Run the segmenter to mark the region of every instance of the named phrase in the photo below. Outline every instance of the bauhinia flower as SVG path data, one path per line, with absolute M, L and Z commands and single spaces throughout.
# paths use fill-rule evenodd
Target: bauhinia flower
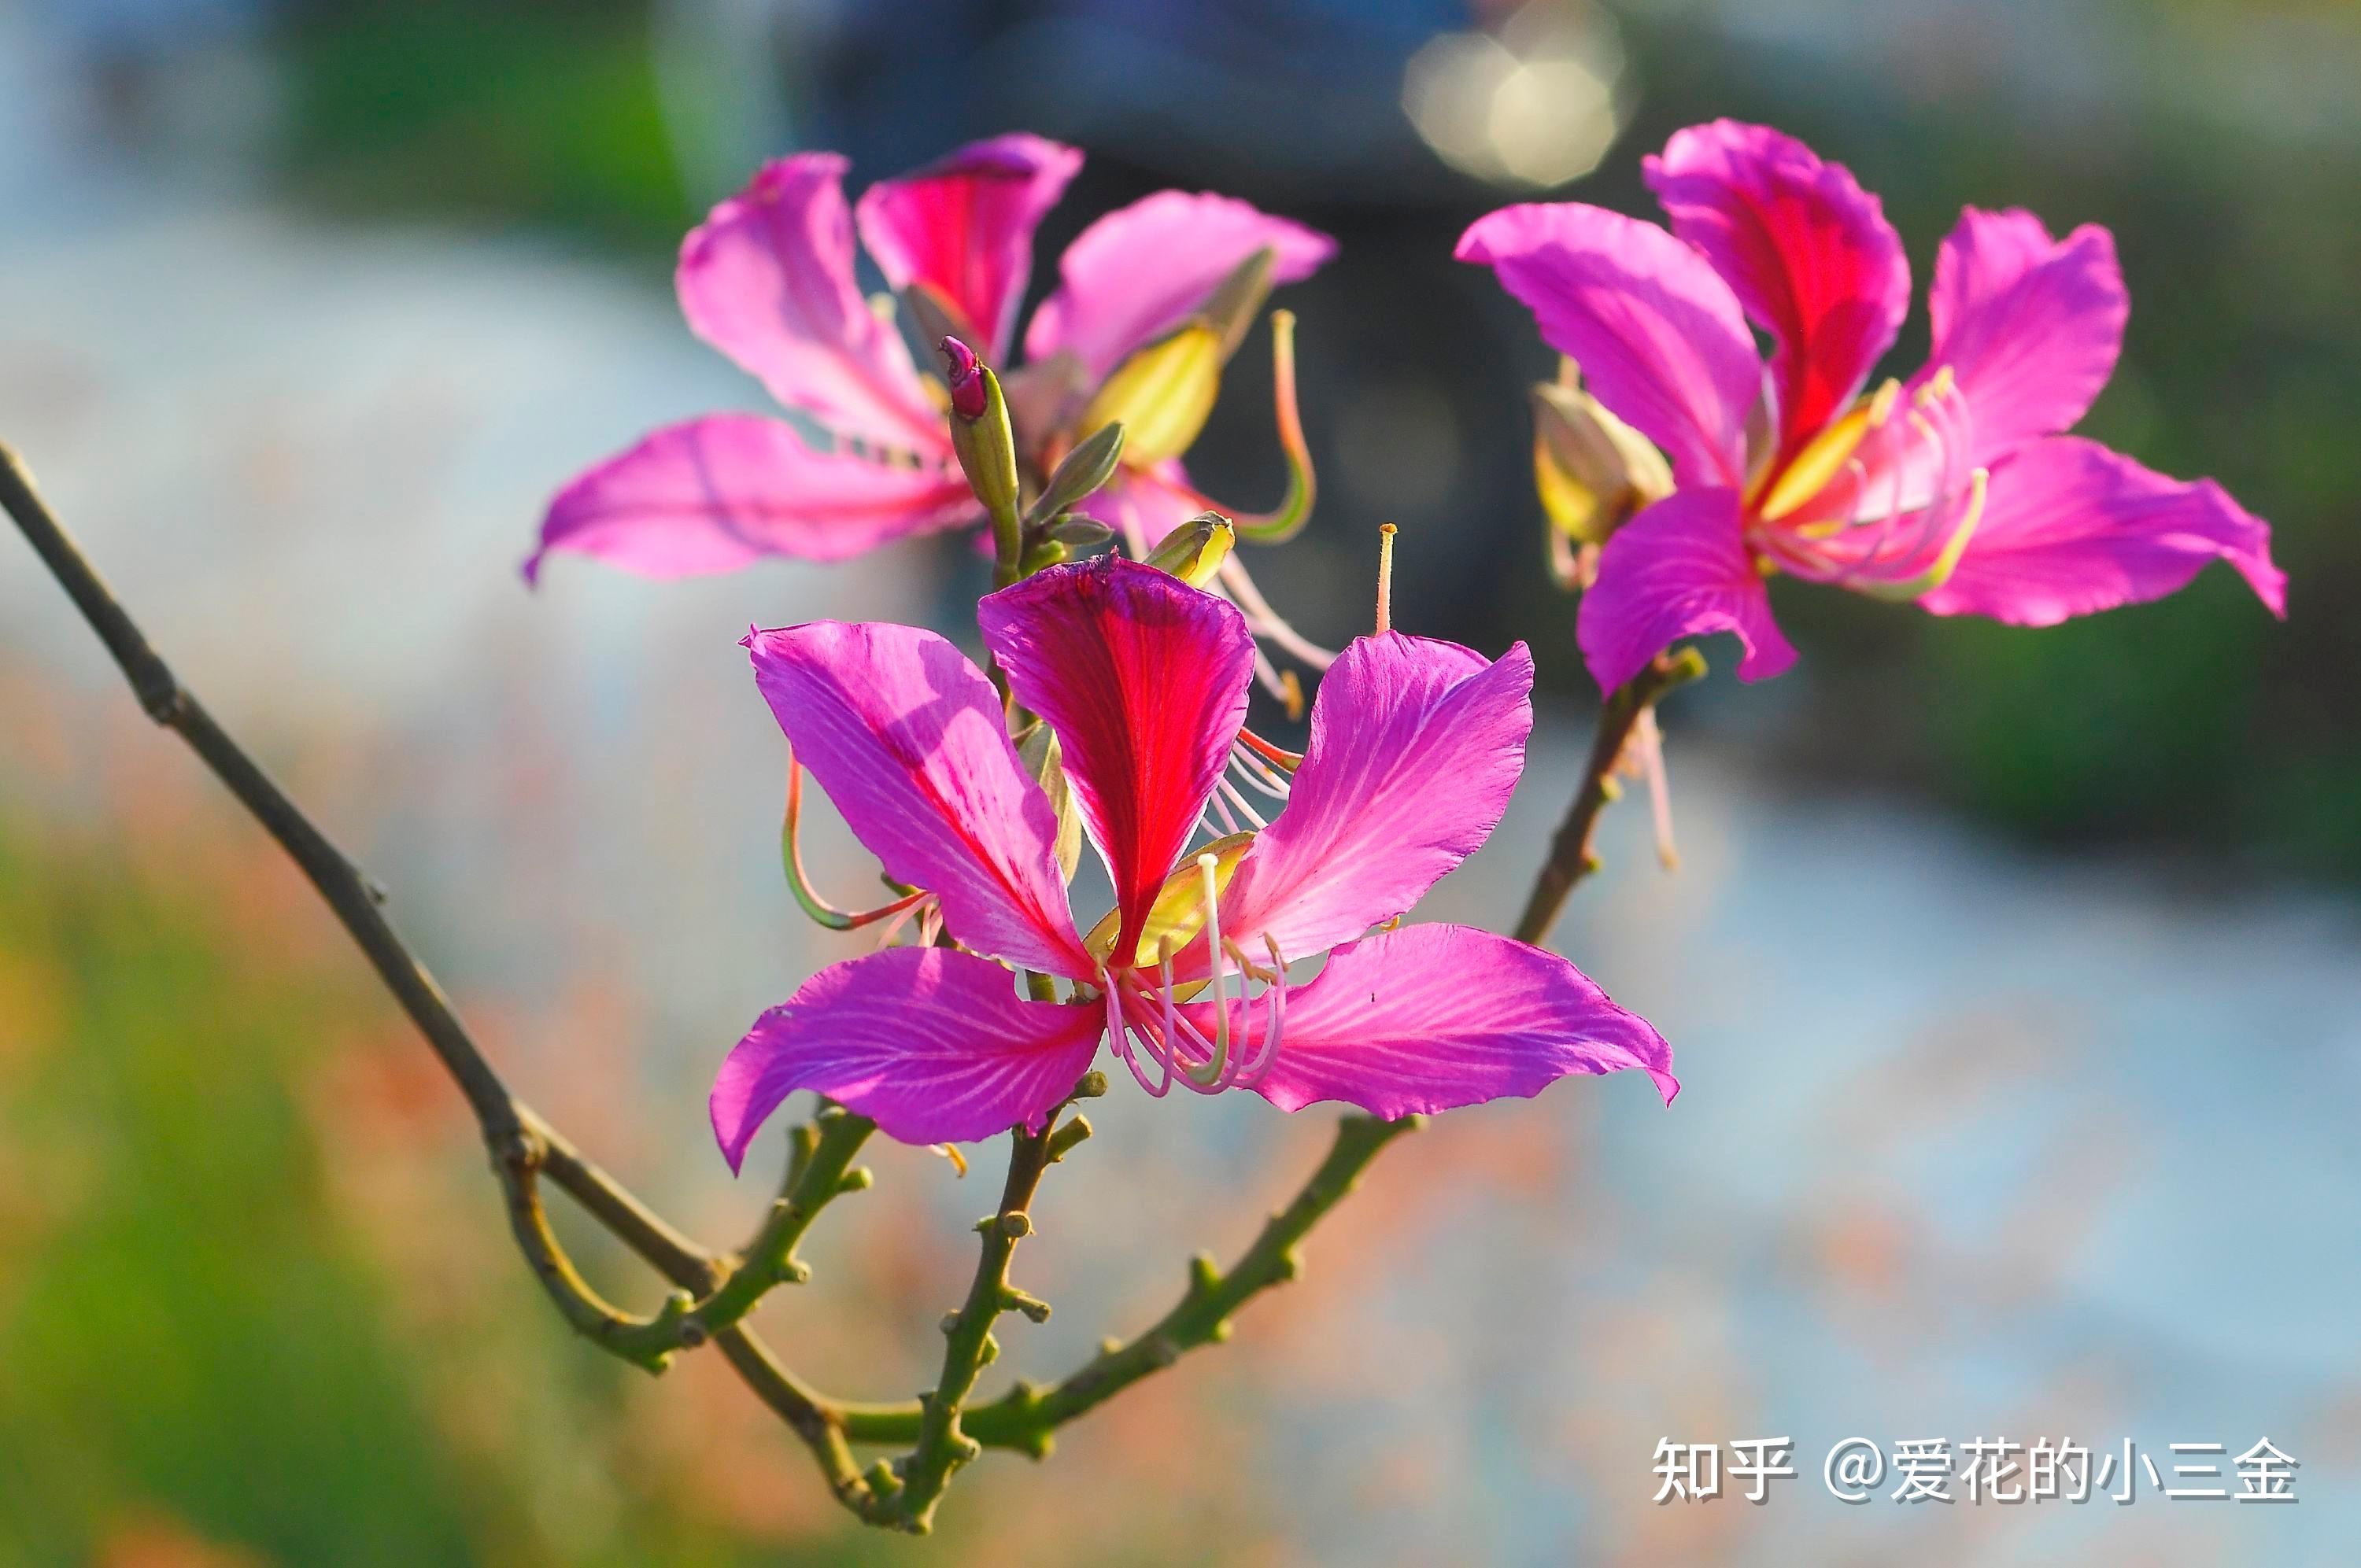
M 1532 310 L 1544 339 L 1575 360 L 1596 403 L 1667 454 L 1676 488 L 1611 534 L 1578 613 L 1578 640 L 1596 679 L 1611 690 L 1681 636 L 1730 630 L 1744 644 L 1741 679 L 1778 674 L 1795 656 L 1773 620 L 1764 579 L 1778 572 L 1916 603 L 1938 615 L 1971 613 L 2033 627 L 2176 592 L 2215 557 L 2235 568 L 2273 612 L 2283 614 L 2284 577 L 2269 558 L 2268 527 L 2212 482 L 2177 483 L 2089 440 L 2068 435 L 2112 375 L 2129 308 L 2109 231 L 2086 225 L 2059 241 L 2029 212 L 1967 209 L 1938 256 L 1929 298 L 1931 356 L 1916 377 L 1861 392 L 1906 315 L 1910 277 L 1899 238 L 1850 172 L 1771 128 L 1720 121 L 1680 131 L 1644 168 L 1671 230 L 1587 204 L 1521 204 L 1489 214 L 1466 232 L 1457 256 L 1493 268 L 1504 288 Z M 1766 367 L 1748 321 L 1776 345 Z
M 1672 1099 L 1670 1050 L 1655 1031 L 1554 953 L 1466 927 L 1391 924 L 1488 838 L 1514 790 L 1531 723 L 1532 658 L 1521 643 L 1497 663 L 1450 643 L 1388 632 L 1354 641 L 1323 678 L 1300 760 L 1243 729 L 1255 648 L 1238 609 L 1144 564 L 1109 556 L 1048 569 L 981 602 L 981 628 L 1016 700 L 1054 729 L 1075 809 L 1109 871 L 1116 907 L 1086 936 L 1073 923 L 1059 857 L 1060 813 L 1020 760 L 991 682 L 940 636 L 899 625 L 816 622 L 747 637 L 758 683 L 795 750 L 890 878 L 932 902 L 925 915 L 961 945 L 895 946 L 825 969 L 756 1024 L 722 1067 L 710 1102 L 717 1137 L 734 1168 L 763 1122 L 797 1088 L 830 1096 L 912 1144 L 978 1139 L 1045 1116 L 1088 1069 L 1104 1039 L 1150 1093 L 1248 1087 L 1284 1111 L 1337 1099 L 1388 1118 L 1537 1091 L 1564 1074 L 1640 1068 Z M 1289 967 L 1326 954 L 1316 978 L 1293 980 Z M 1286 802 L 1267 826 L 1251 795 Z
M 779 402 L 823 434 L 817 444 L 785 419 L 719 413 L 665 427 L 575 479 L 550 503 L 528 578 L 550 552 L 579 552 L 656 578 L 730 570 L 768 555 L 840 560 L 906 534 L 972 524 L 983 516 L 953 458 L 943 380 L 918 370 L 888 302 L 864 300 L 855 281 L 854 228 L 929 345 L 950 335 L 996 367 L 1005 364 L 1031 266 L 1034 229 L 1082 165 L 1080 151 L 1027 134 L 973 143 L 932 168 L 872 186 L 851 210 L 840 186 L 847 160 L 829 152 L 776 159 L 686 237 L 675 279 L 690 329 L 758 378 Z M 1272 285 L 1305 278 L 1334 252 L 1328 237 L 1224 195 L 1164 191 L 1096 220 L 1063 255 L 1060 284 L 1029 322 L 1025 370 L 1003 376 L 1023 455 L 1039 479 L 1079 440 L 1114 421 L 1126 427 L 1122 467 L 1085 510 L 1128 533 L 1136 554 L 1210 503 L 1191 488 L 1180 462 L 1212 409 L 1221 370 Z M 1266 532 L 1281 532 L 1309 510 L 1312 478 L 1293 410 L 1291 341 L 1284 316 L 1274 321 L 1281 437 L 1290 463 L 1290 494 Z

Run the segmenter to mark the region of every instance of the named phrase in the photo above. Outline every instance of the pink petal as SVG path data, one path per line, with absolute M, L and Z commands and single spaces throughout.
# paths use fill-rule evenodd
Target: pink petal
M 1020 132 L 971 144 L 927 170 L 870 187 L 858 203 L 856 217 L 863 244 L 896 291 L 921 282 L 938 291 L 966 316 L 988 361 L 997 367 L 1006 359 L 1016 311 L 1030 272 L 1034 230 L 1083 162 L 1080 150 Z
M 1982 521 L 1949 580 L 1917 602 L 1934 614 L 1980 614 L 2016 625 L 2043 626 L 2123 605 L 2162 598 L 2187 585 L 2206 564 L 2219 557 L 2239 571 L 2273 614 L 2284 616 L 2285 575 L 2269 559 L 2269 529 L 2212 481 L 2175 482 L 2092 442 L 2057 436 L 2022 448 L 1993 471 Z
M 2092 224 L 2078 228 L 2062 242 L 2053 241 L 2038 217 L 2020 210 L 1994 213 L 1969 207 L 1938 252 L 1929 299 L 1932 346 L 1924 379 L 1941 365 L 1951 367 L 1974 422 L 1974 463 L 1988 466 L 2027 441 L 2066 431 L 2083 416 L 2109 378 L 2118 357 L 2129 307 L 2110 231 Z
M 930 631 L 892 624 L 822 622 L 750 633 L 746 640 L 760 688 L 796 751 L 858 837 L 895 880 L 936 894 L 951 933 L 973 949 L 1042 971 L 1085 976 L 1094 971 L 1073 929 L 1055 852 L 1057 820 L 1051 803 L 1023 769 L 1005 729 L 1001 702 L 988 680 L 949 642 Z
M 523 568 L 529 581 L 537 578 L 543 558 L 551 552 L 582 553 L 646 576 L 663 578 L 733 570 L 767 555 L 832 561 L 852 556 L 905 534 L 958 525 L 978 515 L 972 494 L 956 469 L 937 463 L 915 469 L 883 464 L 844 449 L 817 450 L 784 422 L 755 415 L 721 414 L 668 426 L 574 479 L 550 502 L 537 550 Z
M 1726 631 L 1737 634 L 1745 651 L 1738 672 L 1741 680 L 1753 681 L 1780 674 L 1793 663 L 1796 653 L 1773 620 L 1766 587 L 1742 540 L 1738 494 L 1726 489 L 1683 489 L 1642 511 L 1611 536 L 1600 557 L 1598 580 L 1584 595 L 1577 615 L 1577 641 L 1601 691 L 1611 691 L 1636 674 L 1653 656 L 1684 636 Z
M 934 455 L 949 452 L 944 419 L 928 400 L 897 328 L 873 314 L 854 282 L 852 225 L 840 184 L 846 160 L 835 154 L 810 152 L 767 164 L 741 192 L 723 202 L 684 239 L 676 274 L 678 297 L 692 331 L 760 379 L 780 403 L 807 411 L 833 433 Z
M 1273 283 L 1281 284 L 1307 277 L 1334 255 L 1334 241 L 1304 226 L 1263 214 L 1246 202 L 1220 195 L 1168 189 L 1097 219 L 1079 236 L 1060 259 L 1060 286 L 1038 310 L 1027 332 L 1026 355 L 1037 363 L 1062 351 L 1073 354 L 1093 386 L 1130 354 L 1195 312 L 1235 269 L 1262 247 L 1274 248 Z
M 1746 421 L 1762 388 L 1763 367 L 1737 297 L 1700 254 L 1662 228 L 1605 209 L 1576 203 L 1530 203 L 1500 209 L 1476 222 L 1458 242 L 1458 259 L 1492 266 L 1502 286 L 1533 312 L 1543 340 L 1578 362 L 1587 388 L 1608 408 L 1667 451 L 1683 483 L 1740 486 L 1744 477 Z
M 999 660 L 1017 700 L 1049 721 L 1060 739 L 1065 770 L 1085 828 L 1108 865 L 1121 916 L 1115 952 L 1129 953 L 1158 892 L 1191 836 L 1245 717 L 1254 654 L 1252 637 L 1236 608 L 1152 567 L 1110 555 L 1049 569 L 982 600 L 978 612 L 984 641 Z
M 1616 1004 L 1576 967 L 1554 953 L 1472 927 L 1431 923 L 1404 927 L 1336 948 L 1320 976 L 1288 994 L 1276 1063 L 1257 1090 L 1282 1111 L 1293 1112 L 1318 1101 L 1341 1100 L 1383 1118 L 1445 1110 L 1509 1096 L 1529 1097 L 1569 1072 L 1603 1073 L 1634 1068 L 1647 1072 L 1668 1104 L 1678 1091 L 1668 1046 L 1646 1021 Z M 1238 1050 L 1259 1047 L 1265 1012 L 1259 1005 L 1234 1011 L 1234 1020 L 1248 1020 Z M 1192 1024 L 1210 1029 L 1210 1009 L 1202 1003 L 1190 1008 Z
M 1483 843 L 1499 821 L 1521 772 L 1532 721 L 1532 658 L 1521 642 L 1496 663 L 1457 644 L 1389 633 L 1354 640 L 1323 678 L 1312 709 L 1307 750 L 1284 808 L 1243 860 L 1223 900 L 1223 928 L 1259 960 L 1265 933 L 1291 959 L 1317 953 L 1409 910 L 1430 887 Z
M 710 1113 L 717 1138 L 734 1172 L 758 1130 L 788 1094 L 801 1088 L 816 1091 L 873 1120 L 890 1136 L 915 1145 L 982 1139 L 1023 1124 L 1035 1128 L 1088 1069 L 1104 1026 L 1101 1008 L 1030 1002 L 1017 996 L 1010 970 L 969 954 L 931 947 L 893 948 L 822 969 L 787 1003 L 768 1010 L 725 1059 L 710 1096 Z
M 1771 366 L 1782 422 L 1782 454 L 1792 453 L 1850 402 L 1897 333 L 1908 309 L 1909 272 L 1902 247 L 1875 196 L 1865 193 L 1844 166 L 1824 162 L 1805 145 L 1773 129 L 1724 119 L 1682 130 L 1672 137 L 1662 156 L 1645 160 L 1645 178 L 1667 209 L 1675 235 L 1701 250 L 1734 291 L 1748 313 L 1780 345 Z

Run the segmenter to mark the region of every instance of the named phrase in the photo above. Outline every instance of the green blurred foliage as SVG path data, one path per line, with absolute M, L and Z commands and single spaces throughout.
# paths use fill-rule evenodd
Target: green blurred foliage
M 220 855 L 170 853 L 188 886 L 100 849 L 40 844 L 0 797 L 0 1565 L 379 1564 L 779 1563 L 779 1544 L 741 1536 L 681 1497 L 664 1465 L 631 1464 L 619 1394 L 641 1376 L 571 1341 L 511 1254 L 489 1183 L 434 1142 L 418 1152 L 436 1179 L 467 1182 L 448 1250 L 482 1262 L 439 1279 L 390 1275 L 362 1244 L 329 1168 L 341 1152 L 321 1120 L 324 1069 L 353 1044 L 356 1021 L 391 1016 L 357 964 L 302 957 L 334 938 L 307 902 L 276 914 L 305 922 L 297 942 L 250 909 L 225 920 L 240 890 L 223 884 Z M 447 1289 L 480 1272 L 495 1288 L 463 1310 L 464 1339 L 397 1309 L 404 1291 Z M 862 1562 L 874 1545 L 832 1519 L 784 1561 Z M 778 1485 L 811 1483 L 782 1438 Z M 448 1087 L 431 1076 L 422 1085 L 440 1108 Z
M 324 205 L 374 213 L 412 208 L 571 227 L 617 244 L 669 250 L 693 219 L 666 137 L 648 46 L 643 5 L 604 0 L 530 0 L 494 5 L 460 0 L 316 0 L 295 7 L 280 38 L 290 95 L 285 143 L 296 188 Z

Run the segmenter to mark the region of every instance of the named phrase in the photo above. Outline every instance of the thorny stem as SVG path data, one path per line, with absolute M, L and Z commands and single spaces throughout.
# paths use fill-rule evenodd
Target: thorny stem
M 1603 809 L 1621 793 L 1612 775 L 1640 718 L 1666 693 L 1702 677 L 1707 669 L 1702 657 L 1694 648 L 1659 654 L 1631 680 L 1606 697 L 1583 779 L 1556 833 L 1513 935 L 1519 940 L 1537 945 L 1546 941 L 1574 888 L 1600 865 L 1591 843 Z
M 962 1409 L 983 1367 L 997 1358 L 1000 1347 L 991 1329 L 1003 1311 L 1018 1310 L 1037 1323 L 1048 1321 L 1049 1305 L 1010 1284 L 1009 1270 L 1017 1242 L 1033 1232 L 1028 1209 L 1045 1170 L 1078 1138 L 1054 1124 L 1057 1114 L 1076 1099 L 1097 1097 L 1106 1091 L 1105 1075 L 1093 1071 L 1034 1133 L 1020 1125 L 1012 1131 L 1010 1165 L 997 1211 L 977 1222 L 981 1255 L 965 1301 L 942 1320 L 946 1345 L 941 1373 L 932 1392 L 920 1397 L 913 1452 L 898 1465 L 899 1494 L 889 1491 L 891 1469 L 872 1483 L 875 1490 L 897 1503 L 901 1526 L 916 1534 L 930 1530 L 934 1509 L 953 1474 L 981 1453 L 983 1445 L 962 1430 Z M 1077 1116 L 1073 1124 L 1086 1136 L 1089 1124 Z
M 1051 1452 L 1053 1431 L 1197 1347 L 1227 1340 L 1233 1316 L 1254 1296 L 1301 1276 L 1300 1242 L 1355 1188 L 1369 1164 L 1393 1140 L 1425 1124 L 1423 1115 L 1389 1121 L 1351 1113 L 1341 1119 L 1329 1154 L 1286 1206 L 1270 1216 L 1254 1242 L 1225 1274 L 1202 1252 L 1191 1261 L 1189 1283 L 1180 1299 L 1152 1326 L 1128 1342 L 1108 1340 L 1093 1361 L 1049 1388 L 1021 1381 L 999 1398 L 966 1410 L 960 1430 L 977 1445 L 1022 1451 L 1038 1459 Z M 847 1434 L 856 1442 L 891 1443 L 907 1441 L 922 1428 L 928 1408 L 922 1402 L 895 1406 L 851 1406 L 843 1410 Z

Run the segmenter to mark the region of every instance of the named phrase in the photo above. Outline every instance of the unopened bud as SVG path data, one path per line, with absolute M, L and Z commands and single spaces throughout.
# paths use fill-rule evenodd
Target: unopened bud
M 1047 537 L 1079 552 L 1096 548 L 1109 543 L 1115 536 L 1114 528 L 1103 522 L 1078 513 L 1066 513 L 1058 517 L 1046 530 Z
M 998 379 L 960 338 L 945 335 L 939 346 L 946 366 L 952 407 L 950 428 L 953 447 L 970 487 L 991 518 L 994 529 L 997 576 L 1003 586 L 1016 579 L 1023 546 L 1019 505 L 1020 485 L 1013 428 Z
M 971 348 L 958 337 L 946 335 L 939 343 L 939 351 L 945 360 L 947 379 L 953 411 L 962 419 L 972 422 L 984 416 L 988 404 L 982 364 Z
M 1537 488 L 1549 521 L 1561 532 L 1581 543 L 1598 544 L 1641 510 L 1671 493 L 1674 480 L 1664 458 L 1650 442 L 1575 384 L 1538 383 L 1532 390 L 1536 430 L 1534 458 Z
M 1181 327 L 1132 355 L 1104 381 L 1082 415 L 1079 429 L 1093 434 L 1110 422 L 1121 422 L 1126 431 L 1125 457 L 1135 465 L 1148 465 L 1181 455 L 1191 446 L 1215 403 L 1224 356 L 1224 337 L 1217 328 L 1200 321 Z
M 1125 431 L 1120 422 L 1105 424 L 1074 446 L 1059 465 L 1028 514 L 1028 521 L 1038 522 L 1056 518 L 1102 488 L 1113 477 L 1124 447 Z
M 1147 557 L 1147 563 L 1200 588 L 1211 580 L 1235 544 L 1235 529 L 1228 519 L 1207 510 L 1175 528 Z

